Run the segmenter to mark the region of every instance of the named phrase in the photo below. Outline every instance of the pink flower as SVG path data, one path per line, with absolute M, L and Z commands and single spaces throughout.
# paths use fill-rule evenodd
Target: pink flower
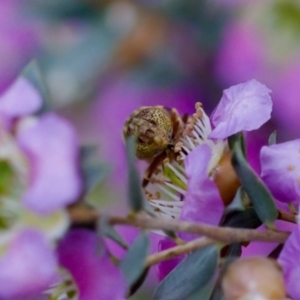
M 156 270 L 159 281 L 162 281 L 182 260 L 185 256 L 186 255 L 181 255 L 174 258 L 167 260 L 164 261 L 158 264 Z M 158 247 L 158 251 L 163 251 L 175 246 L 177 246 L 175 242 L 169 238 L 164 238 L 159 241 Z
M 279 262 L 283 268 L 284 275 L 286 288 L 288 293 L 292 298 L 296 300 L 300 299 L 299 273 L 300 271 L 300 230 L 299 225 L 296 228 L 292 233 L 286 242 L 282 250 L 278 259 Z
M 0 112 L 1 116 L 11 120 L 14 118 L 19 117 L 25 116 L 31 114 L 35 112 L 40 108 L 42 104 L 42 100 L 41 96 L 28 80 L 22 77 L 19 77 L 6 91 L 0 98 Z
M 297 202 L 299 205 L 300 195 L 300 139 L 295 140 L 279 144 L 268 146 L 264 146 L 261 150 L 260 158 L 262 171 L 261 176 L 264 181 L 270 189 L 276 199 L 283 202 Z
M 9 178 L 10 185 L 1 190 L 2 202 L 0 217 L 7 229 L 1 234 L 0 245 L 2 250 L 0 257 L 0 299 L 23 299 L 37 295 L 54 283 L 57 278 L 57 263 L 56 258 L 49 244 L 62 235 L 67 228 L 68 220 L 64 211 L 65 206 L 77 200 L 80 194 L 82 184 L 78 166 L 78 159 L 79 149 L 76 133 L 69 123 L 55 114 L 51 113 L 38 117 L 29 116 L 42 106 L 42 99 L 38 92 L 29 81 L 20 77 L 0 99 L 0 160 L 5 166 L 4 174 Z M 21 232 L 20 228 L 24 228 Z
M 217 182 L 223 181 L 221 170 L 225 165 L 229 158 L 226 138 L 238 132 L 245 130 L 249 131 L 257 128 L 269 119 L 272 108 L 272 102 L 269 95 L 270 90 L 256 80 L 252 80 L 245 83 L 234 86 L 224 91 L 224 94 L 212 117 L 212 121 L 215 127 L 212 131 L 210 121 L 202 108 L 201 104 L 196 104 L 196 113 L 188 125 L 186 132 L 177 146 L 182 160 L 167 162 L 153 173 L 146 191 L 149 203 L 154 206 L 158 216 L 165 218 L 176 218 L 187 221 L 205 223 L 218 226 L 224 211 L 224 203 L 232 200 L 237 189 L 240 184 L 231 165 L 231 170 L 227 168 L 225 182 L 229 177 L 229 182 L 226 182 L 226 192 L 230 190 L 229 195 L 223 195 L 221 188 Z M 190 240 L 195 236 L 188 234 L 179 235 L 185 240 Z M 159 266 L 159 269 L 170 269 Z M 166 272 L 162 271 L 163 276 Z
M 7 251 L 0 258 L 0 299 L 23 299 L 35 296 L 40 293 L 53 283 L 58 278 L 56 258 L 50 246 L 43 235 L 37 231 L 27 229 L 22 231 L 9 243 Z
M 270 119 L 272 108 L 272 101 L 269 95 L 270 91 L 266 86 L 255 80 L 249 80 L 247 82 L 233 86 L 223 91 L 223 96 L 212 116 L 212 123 L 216 126 L 210 134 L 210 138 L 218 138 L 222 139 L 241 131 L 250 131 L 258 128 Z
M 21 149 L 28 158 L 30 165 L 30 176 L 29 185 L 23 197 L 24 202 L 28 208 L 38 213 L 44 214 L 51 213 L 77 200 L 81 190 L 81 180 L 78 168 L 78 141 L 75 131 L 69 123 L 60 117 L 54 114 L 48 114 L 39 118 L 36 124 L 20 132 L 17 137 L 18 143 Z
M 186 192 L 180 218 L 182 220 L 194 222 L 201 222 L 213 225 L 218 225 L 222 216 L 224 209 L 224 205 L 217 187 L 213 181 L 208 175 L 208 164 L 211 158 L 212 152 L 211 148 L 207 145 L 204 144 L 197 147 L 189 154 L 185 160 L 185 170 L 188 181 Z M 183 233 L 180 235 L 186 240 L 192 239 L 195 235 Z
M 101 300 L 121 300 L 125 298 L 126 288 L 125 280 L 121 272 L 111 261 L 103 245 L 100 245 L 101 241 L 96 233 L 87 230 L 80 229 L 76 230 L 71 230 L 58 246 L 58 255 L 60 264 L 70 272 L 78 289 L 80 300 L 87 300 L 96 299 Z

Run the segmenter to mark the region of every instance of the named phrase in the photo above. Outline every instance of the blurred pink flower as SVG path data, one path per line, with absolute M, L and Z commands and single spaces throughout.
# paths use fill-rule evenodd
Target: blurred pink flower
M 215 74 L 220 80 L 220 81 L 226 85 L 236 84 L 240 82 L 246 81 L 252 78 L 264 79 L 264 70 L 266 61 L 263 43 L 256 29 L 250 24 L 234 22 L 230 24 L 226 30 L 221 43 L 218 48 L 214 65 Z
M 9 128 L 13 121 L 22 121 L 22 118 L 37 111 L 42 105 L 42 99 L 39 93 L 28 80 L 20 77 L 14 83 L 0 98 L 0 119 L 3 132 L 8 131 L 4 134 L 16 135 L 16 147 L 20 147 L 21 152 L 28 160 L 29 164 L 30 178 L 26 180 L 29 184 L 23 198 L 25 204 L 31 209 L 39 213 L 51 213 L 75 201 L 78 197 L 81 190 L 81 180 L 78 168 L 79 151 L 79 147 L 75 131 L 69 123 L 55 114 L 47 114 L 33 120 L 29 125 L 21 127 L 16 134 L 13 132 L 15 128 Z M 14 160 L 14 156 L 10 159 Z
M 8 164 L 9 176 L 13 178 L 7 190 L 1 190 L 2 204 L 0 215 L 5 228 L 1 236 L 0 243 L 3 250 L 0 257 L 0 263 L 2 267 L 0 271 L 0 298 L 11 299 L 23 299 L 39 294 L 53 283 L 57 274 L 57 265 L 55 256 L 51 248 L 48 244 L 61 235 L 66 229 L 68 222 L 67 218 L 63 210 L 65 206 L 77 200 L 80 194 L 82 183 L 78 168 L 79 148 L 76 134 L 71 125 L 66 121 L 55 114 L 49 113 L 40 117 L 31 115 L 41 107 L 42 99 L 38 92 L 29 81 L 20 77 L 0 99 L 0 141 L 1 145 L 0 158 L 1 162 Z M 27 274 L 30 268 L 31 273 Z M 42 218 L 39 214 L 44 214 Z
M 26 229 L 22 231 L 8 244 L 8 248 L 4 255 L 0 256 L 0 299 L 24 299 L 37 295 L 46 289 L 58 278 L 56 257 L 51 248 L 42 234 L 35 230 Z
M 78 289 L 80 300 L 87 300 L 95 299 L 102 300 L 121 300 L 125 298 L 126 290 L 125 280 L 120 270 L 112 263 L 106 250 L 103 245 L 100 245 L 101 241 L 98 235 L 94 232 L 80 229 L 70 231 L 60 243 L 58 247 L 58 256 L 60 264 L 70 272 Z
M 15 76 L 21 67 L 31 59 L 38 46 L 38 37 L 41 26 L 28 17 L 28 14 L 25 13 L 25 8 L 24 3 L 16 0 L 2 0 L 0 3 L 1 18 L 0 23 L 0 91 L 3 91 Z
M 278 121 L 278 125 L 280 125 L 280 127 L 284 126 L 286 130 L 288 130 L 291 135 L 295 137 L 299 137 L 299 131 L 298 129 L 300 125 L 299 113 L 299 101 L 300 87 L 299 83 L 300 69 L 300 63 L 294 62 L 288 66 L 287 66 L 286 70 L 279 74 L 275 81 L 273 90 L 274 100 L 274 113 L 275 117 Z
M 18 144 L 28 159 L 30 164 L 30 176 L 29 185 L 23 197 L 23 201 L 27 207 L 37 213 L 46 214 L 56 211 L 77 200 L 80 194 L 82 184 L 78 166 L 79 152 L 79 147 L 77 137 L 75 132 L 71 125 L 65 120 L 54 114 L 48 114 L 40 117 L 36 123 L 27 129 L 21 131 L 17 137 Z

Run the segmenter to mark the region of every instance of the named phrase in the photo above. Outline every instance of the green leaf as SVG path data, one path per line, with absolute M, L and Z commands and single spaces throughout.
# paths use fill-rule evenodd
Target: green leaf
M 127 249 L 128 249 L 128 245 L 126 243 L 123 239 L 115 229 L 114 227 L 109 224 L 108 220 L 109 220 L 108 216 L 104 215 L 101 215 L 101 217 L 100 221 L 98 225 L 98 232 L 102 235 L 114 241 L 122 247 L 122 248 Z
M 94 187 L 107 177 L 111 169 L 107 163 L 103 163 L 98 160 L 98 147 L 95 145 L 85 145 L 80 147 L 80 162 L 84 185 L 84 189 L 86 193 L 90 192 Z
M 213 290 L 213 286 L 214 287 L 212 281 L 205 285 L 205 286 L 201 288 L 195 293 L 191 296 L 186 299 L 187 300 L 209 300 L 211 296 Z
M 220 269 L 220 271 L 211 297 L 210 300 L 226 300 L 225 296 L 224 295 L 222 287 L 221 288 L 222 279 L 229 265 L 237 259 L 239 258 L 235 256 L 229 255 L 225 256 L 227 257 L 223 260 L 223 263 Z M 237 244 L 232 244 L 235 245 Z
M 247 228 L 254 229 L 258 227 L 262 224 L 260 219 L 257 214 L 257 213 L 255 209 L 256 208 L 250 207 L 243 211 L 241 211 L 235 210 L 237 211 L 232 211 L 224 217 L 221 223 L 222 226 L 237 228 Z
M 0 163 L 0 195 L 4 195 L 8 193 L 12 190 L 16 188 L 15 187 L 16 181 L 15 183 L 16 176 L 13 170 L 13 169 L 8 161 L 1 160 Z
M 135 139 L 134 137 L 130 137 L 126 139 L 127 160 L 128 164 L 128 192 L 129 204 L 131 209 L 136 212 L 143 210 L 145 208 L 144 197 L 141 183 L 140 176 L 135 166 L 135 162 L 136 158 L 135 153 Z
M 264 223 L 269 227 L 273 227 L 273 223 L 277 218 L 278 212 L 270 192 L 262 181 L 258 176 L 247 163 L 244 156 L 240 146 L 237 142 L 233 147 L 232 164 L 236 172 L 238 177 L 241 182 L 251 201 L 260 220 Z
M 277 131 L 275 131 L 277 130 L 273 131 L 268 140 L 268 145 L 272 145 L 276 144 L 277 135 Z
M 124 275 L 125 279 L 127 282 L 128 286 L 134 285 L 143 273 L 145 270 L 145 262 L 147 255 L 149 251 L 150 241 L 146 233 L 142 233 L 140 236 L 139 235 L 129 249 L 125 257 L 120 264 L 120 268 Z
M 226 215 L 233 211 L 244 211 L 245 209 L 244 203 L 243 198 L 244 200 L 244 194 L 245 192 L 242 187 L 239 187 L 232 202 L 226 207 L 225 208 L 225 212 L 224 214 Z
M 239 132 L 235 134 L 228 137 L 228 143 L 230 150 L 234 150 L 233 149 L 236 144 L 240 145 L 241 148 L 245 158 L 247 157 L 246 149 L 246 145 L 244 136 L 243 132 Z
M 41 95 L 43 100 L 43 102 L 42 106 L 37 113 L 38 114 L 51 110 L 50 99 L 49 91 L 48 90 L 44 77 L 36 60 L 33 60 L 27 64 L 20 75 L 30 81 L 30 82 L 38 91 Z
M 153 297 L 154 300 L 181 300 L 192 295 L 208 284 L 213 277 L 217 267 L 219 255 L 219 250 L 216 245 L 214 245 L 199 249 L 191 253 L 174 269 L 168 275 L 159 285 Z
M 147 268 L 145 268 L 143 272 L 136 281 L 130 288 L 129 295 L 127 296 L 131 296 L 133 295 L 137 292 L 144 282 L 147 277 L 148 274 L 150 269 L 148 266 Z

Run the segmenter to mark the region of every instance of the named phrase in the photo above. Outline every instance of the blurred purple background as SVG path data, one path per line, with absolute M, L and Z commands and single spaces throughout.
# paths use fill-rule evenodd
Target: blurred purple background
M 95 190 L 90 197 L 90 202 L 104 210 L 117 212 L 126 210 L 126 199 L 124 195 L 126 180 L 126 168 L 123 142 L 121 136 L 123 123 L 131 112 L 143 105 L 163 105 L 176 108 L 182 113 L 194 113 L 194 102 L 201 101 L 209 115 L 222 95 L 222 90 L 230 86 L 254 78 L 271 88 L 274 103 L 273 118 L 259 131 L 248 136 L 249 148 L 253 152 L 251 164 L 259 171 L 257 152 L 267 141 L 268 137 L 276 128 L 280 142 L 299 137 L 300 120 L 299 116 L 300 106 L 300 4 L 298 0 L 250 1 L 154 0 L 119 1 L 107 0 L 2 0 L 0 4 L 1 17 L 0 24 L 0 91 L 4 90 L 28 62 L 34 58 L 38 61 L 49 89 L 52 109 L 57 110 L 74 123 L 80 135 L 82 142 L 99 144 L 99 159 L 110 164 L 111 173 Z

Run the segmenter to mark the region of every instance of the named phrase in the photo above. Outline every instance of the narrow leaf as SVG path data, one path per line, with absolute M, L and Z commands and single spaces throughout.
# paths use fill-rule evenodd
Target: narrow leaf
M 239 257 L 237 256 L 235 256 L 234 253 L 229 253 L 225 258 L 221 267 L 220 270 L 217 281 L 216 281 L 214 289 L 212 294 L 210 300 L 226 300 L 221 285 L 223 277 L 229 265 L 233 262 Z M 234 247 L 236 250 L 239 249 L 233 245 L 238 245 L 236 244 L 232 244 L 234 250 Z
M 245 138 L 243 132 L 239 132 L 233 135 L 228 137 L 228 142 L 230 150 L 234 150 L 233 149 L 236 144 L 240 145 L 242 152 L 245 158 L 247 157 L 246 154 L 246 147 Z
M 271 145 L 272 145 L 276 144 L 277 136 L 277 131 L 275 131 L 277 130 L 273 131 L 268 140 L 268 144 Z
M 196 250 L 189 255 L 172 271 L 168 275 L 159 285 L 154 295 L 154 300 L 181 300 L 192 295 L 208 284 L 214 275 L 217 267 L 219 255 L 219 249 L 214 245 Z
M 109 173 L 111 168 L 107 163 L 103 163 L 98 160 L 98 147 L 94 145 L 83 145 L 80 149 L 80 162 L 82 174 L 84 185 L 84 189 L 86 193 L 90 192 L 93 188 L 105 178 L 106 178 Z
M 201 288 L 195 293 L 191 296 L 186 299 L 187 300 L 209 300 L 213 291 L 213 288 L 214 286 L 212 282 L 207 283 L 205 286 Z
M 109 238 L 121 246 L 122 248 L 127 249 L 128 249 L 128 245 L 126 243 L 123 239 L 115 229 L 114 227 L 109 224 L 108 219 L 109 221 L 108 216 L 102 215 L 98 227 L 98 232 L 102 235 L 108 238 Z
M 45 81 L 44 77 L 36 60 L 33 60 L 27 64 L 20 75 L 30 81 L 33 85 L 39 92 L 41 95 L 43 100 L 43 104 L 42 106 L 37 113 L 38 114 L 51 110 L 50 99 L 48 88 Z
M 136 283 L 145 270 L 145 260 L 149 250 L 150 242 L 148 236 L 143 232 L 134 242 L 129 249 L 125 257 L 120 264 L 120 268 L 122 271 L 129 287 Z
M 235 210 L 237 211 L 232 211 L 224 217 L 221 223 L 222 226 L 224 226 L 236 228 L 245 228 L 254 229 L 260 226 L 262 223 L 256 212 L 255 208 L 251 207 L 250 207 L 243 211 L 241 211 Z
M 142 190 L 140 177 L 138 172 L 135 166 L 135 162 L 136 158 L 135 153 L 135 138 L 133 137 L 129 137 L 126 141 L 127 158 L 128 164 L 128 192 L 129 204 L 132 210 L 136 212 L 143 210 L 145 208 L 143 192 Z
M 248 164 L 245 159 L 242 151 L 240 145 L 236 143 L 233 148 L 232 163 L 235 170 L 241 183 L 248 195 L 253 205 L 260 220 L 268 226 L 273 226 L 273 222 L 277 219 L 278 213 L 274 202 L 270 192 L 262 181 L 258 176 L 251 168 Z
M 150 269 L 148 266 L 147 268 L 145 268 L 143 272 L 139 277 L 135 283 L 130 287 L 129 295 L 127 296 L 131 296 L 133 295 L 137 292 L 144 282 L 147 277 L 148 274 Z

